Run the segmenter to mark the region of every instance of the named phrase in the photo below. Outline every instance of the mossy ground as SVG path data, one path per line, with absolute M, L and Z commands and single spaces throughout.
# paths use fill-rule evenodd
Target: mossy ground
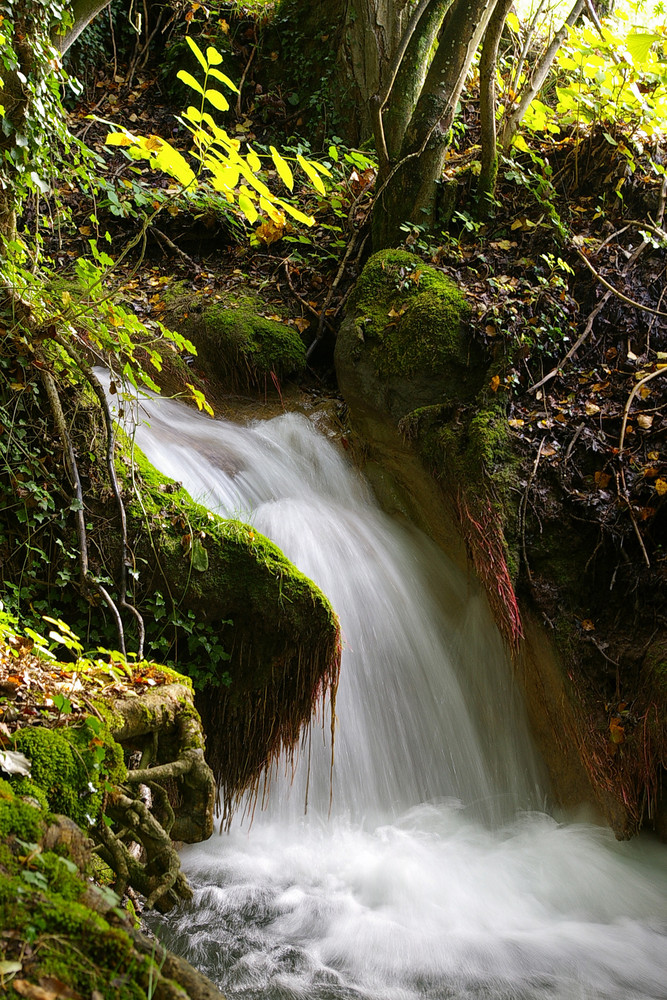
M 81 996 L 90 996 L 95 989 L 106 1000 L 145 1000 L 151 975 L 155 980 L 160 972 L 149 957 L 138 954 L 126 929 L 130 922 L 111 892 L 100 907 L 105 913 L 91 907 L 91 884 L 70 856 L 65 844 L 55 845 L 53 850 L 42 848 L 42 841 L 54 818 L 50 812 L 35 807 L 17 796 L 9 782 L 0 779 L 0 831 L 3 841 L 0 850 L 0 926 L 13 933 L 0 935 L 0 961 L 18 962 L 20 967 L 13 976 L 3 976 L 5 995 L 11 999 L 33 994 L 25 991 L 30 985 L 51 977 Z M 102 897 L 96 897 L 97 904 L 102 904 Z

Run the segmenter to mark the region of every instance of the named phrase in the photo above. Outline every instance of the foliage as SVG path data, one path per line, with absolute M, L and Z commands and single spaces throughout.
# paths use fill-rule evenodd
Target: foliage
M 184 69 L 177 76 L 199 96 L 199 107 L 189 106 L 180 119 L 192 136 L 195 171 L 184 155 L 167 141 L 155 136 L 137 136 L 126 130 L 108 133 L 107 144 L 126 148 L 131 159 L 147 159 L 151 168 L 163 171 L 175 179 L 186 197 L 195 193 L 201 185 L 237 208 L 239 213 L 252 225 L 264 214 L 275 224 L 284 225 L 287 215 L 310 227 L 314 220 L 284 198 L 274 194 L 262 178 L 262 161 L 257 151 L 247 142 L 245 154 L 241 154 L 241 140 L 232 137 L 216 123 L 207 106 L 223 112 L 229 110 L 229 102 L 220 89 L 209 84 L 211 80 L 221 83 L 228 89 L 237 92 L 237 86 L 218 68 L 224 59 L 215 47 L 209 46 L 204 54 L 194 40 L 188 36 L 186 40 L 204 72 L 203 84 Z M 329 176 L 328 169 L 316 161 L 308 161 L 299 152 L 295 159 L 304 176 L 317 193 L 324 194 L 325 190 L 321 175 Z M 275 146 L 270 145 L 269 155 L 273 168 L 288 191 L 293 192 L 295 180 L 291 166 Z

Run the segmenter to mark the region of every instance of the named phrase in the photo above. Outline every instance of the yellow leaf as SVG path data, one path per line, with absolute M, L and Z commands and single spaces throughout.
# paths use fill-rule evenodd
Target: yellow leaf
M 246 156 L 246 161 L 251 170 L 255 172 L 259 170 L 261 166 L 261 162 L 256 152 L 248 145 L 248 152 Z
M 591 620 L 587 619 L 586 620 L 582 620 L 581 625 L 582 629 L 586 631 L 595 631 L 595 625 Z
M 205 93 L 202 87 L 198 82 L 191 74 L 181 69 L 177 74 L 177 78 L 200 94 Z M 190 41 L 189 37 L 187 41 Z
M 491 380 L 489 384 L 492 391 L 496 393 L 500 385 L 500 379 L 498 375 L 494 375 Z
M 297 156 L 297 161 L 312 183 L 315 188 L 320 194 L 324 195 L 326 192 L 324 185 L 318 173 L 310 163 L 299 153 Z
M 600 413 L 600 407 L 596 404 L 592 402 L 587 401 L 585 405 L 585 411 L 587 415 L 591 416 Z
M 252 225 L 257 220 L 259 213 L 246 193 L 240 193 L 238 197 L 238 205 L 248 221 Z
M 209 101 L 217 110 L 224 111 L 229 110 L 229 103 L 221 92 L 211 89 L 207 89 L 204 94 L 205 99 Z
M 661 478 L 655 480 L 654 485 L 657 493 L 661 496 L 667 495 L 667 481 Z
M 270 150 L 273 161 L 279 175 L 283 182 L 290 191 L 293 191 L 294 182 L 292 172 L 289 166 L 274 146 L 270 146 Z
M 209 76 L 213 77 L 223 83 L 234 92 L 238 94 L 238 88 L 230 78 L 220 71 L 214 68 L 210 68 L 209 72 Z
M 125 147 L 135 144 L 138 140 L 129 133 L 123 132 L 115 132 L 113 133 L 108 133 L 105 140 L 105 145 Z
M 208 46 L 206 53 L 206 59 L 210 67 L 220 65 L 223 61 L 223 56 L 212 46 Z
M 201 65 L 205 72 L 208 70 L 208 64 L 206 58 L 201 51 L 197 44 L 190 36 L 186 36 L 186 41 L 192 51 Z M 179 72 L 178 77 L 182 76 Z

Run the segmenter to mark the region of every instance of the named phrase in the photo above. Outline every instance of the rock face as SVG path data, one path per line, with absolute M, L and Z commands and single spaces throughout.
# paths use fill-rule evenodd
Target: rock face
M 610 734 L 602 685 L 594 687 L 589 661 L 592 647 L 579 626 L 596 581 L 586 581 L 588 539 L 566 515 L 556 490 L 541 498 L 545 505 L 536 531 L 527 521 L 524 493 L 533 467 L 518 450 L 508 429 L 504 402 L 497 391 L 496 362 L 473 343 L 466 328 L 469 311 L 462 294 L 440 273 L 404 251 L 384 251 L 370 258 L 351 297 L 336 349 L 337 375 L 361 444 L 358 449 L 381 502 L 389 511 L 405 515 L 439 542 L 460 564 L 465 558 L 462 542 L 485 589 L 498 626 L 514 656 L 534 734 L 550 773 L 554 799 L 563 806 L 592 805 L 620 836 L 628 836 L 649 820 L 659 827 L 660 770 L 665 744 L 665 648 L 654 638 L 641 650 L 634 649 L 639 681 L 636 712 L 612 718 Z M 630 654 L 631 636 L 627 636 L 621 660 Z

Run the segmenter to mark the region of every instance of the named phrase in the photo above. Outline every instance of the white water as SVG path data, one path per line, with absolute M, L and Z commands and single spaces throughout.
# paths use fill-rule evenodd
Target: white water
M 308 814 L 304 816 L 306 751 L 292 783 L 283 776 L 273 783 L 268 810 L 256 813 L 252 826 L 238 822 L 229 834 L 183 851 L 182 862 L 196 890 L 193 904 L 154 922 L 162 939 L 216 981 L 231 1000 L 398 1000 L 483 998 L 489 1000 L 650 1000 L 667 999 L 667 873 L 663 848 L 652 842 L 617 844 L 609 832 L 583 824 L 561 824 L 542 812 L 541 778 L 504 652 L 478 589 L 421 535 L 385 517 L 344 457 L 300 415 L 290 414 L 245 428 L 205 418 L 172 402 L 150 400 L 141 407 L 151 426 L 139 425 L 136 439 L 151 461 L 213 509 L 251 521 L 326 591 L 340 617 L 346 645 L 339 691 L 332 808 L 330 813 L 328 726 L 313 727 Z

